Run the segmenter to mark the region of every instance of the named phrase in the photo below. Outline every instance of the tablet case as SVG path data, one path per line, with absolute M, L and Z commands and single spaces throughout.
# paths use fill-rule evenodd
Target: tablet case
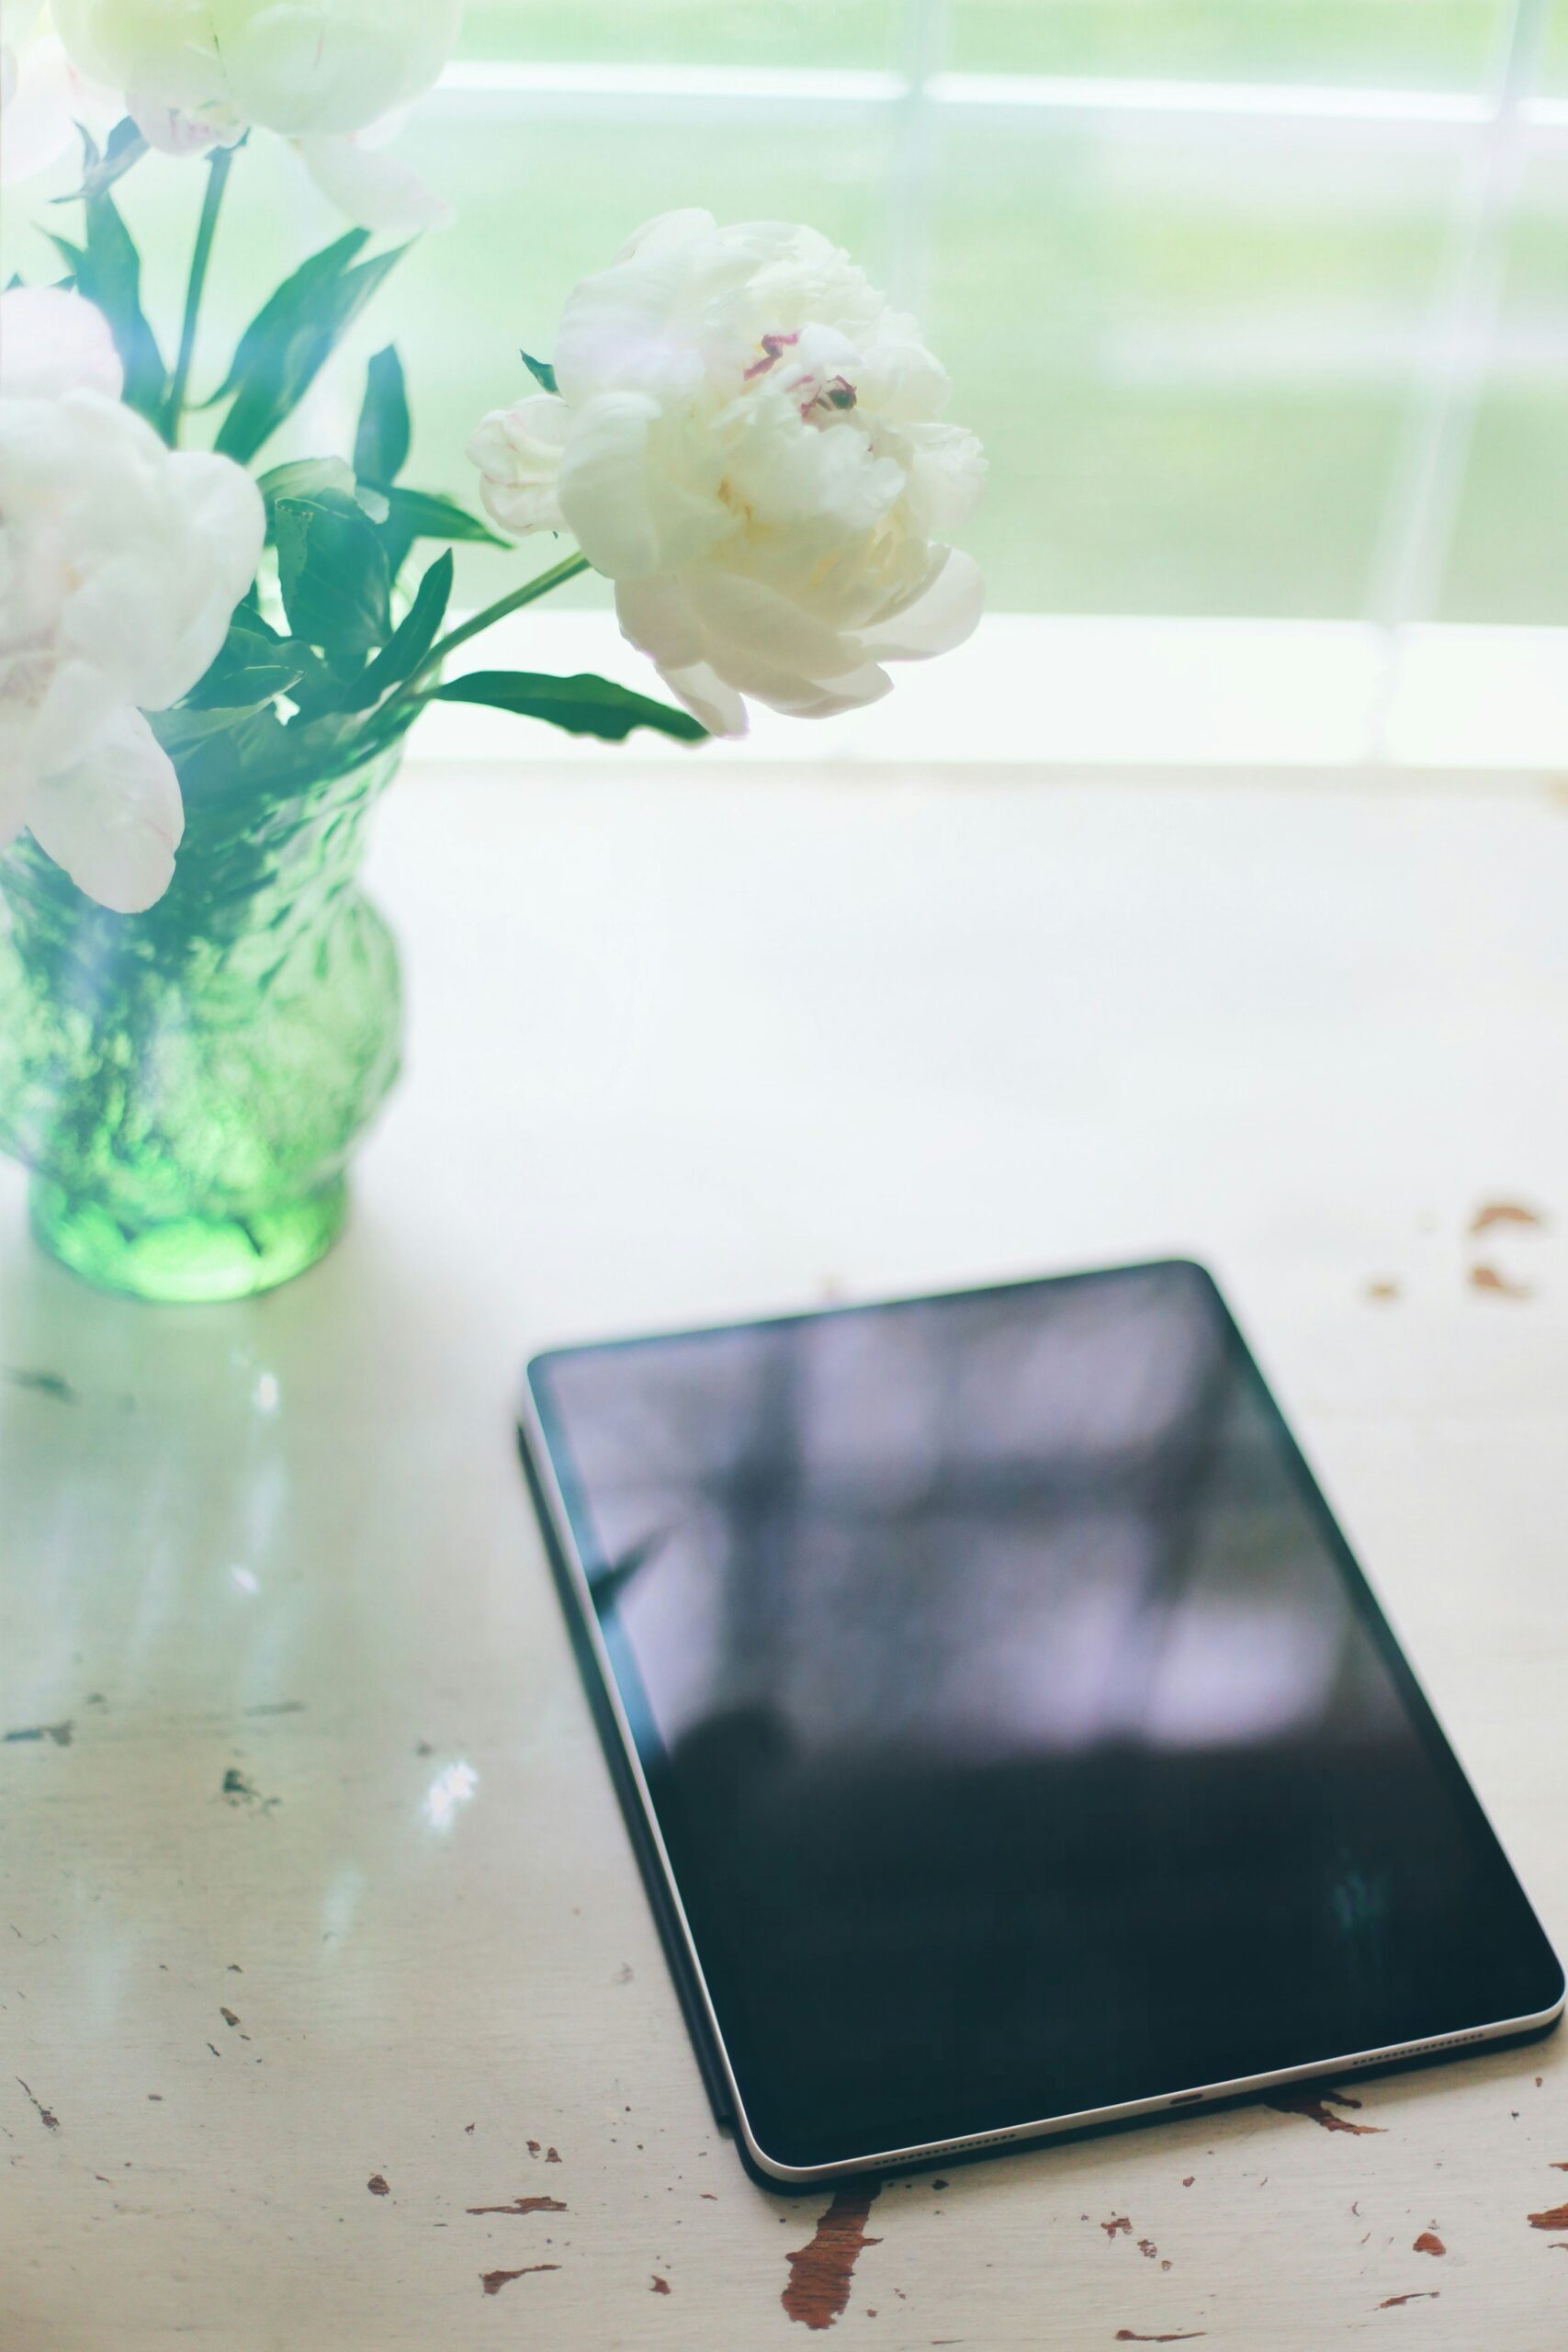
M 619 1802 L 626 1831 L 640 1871 L 716 2124 L 726 2132 L 734 2132 L 734 2107 L 714 2044 L 689 1952 L 609 1699 L 584 1626 L 578 1593 L 558 1540 L 524 1429 L 517 1430 L 520 1456 L 583 1685 Z M 780 2184 L 770 2180 L 767 2185 L 776 2191 Z

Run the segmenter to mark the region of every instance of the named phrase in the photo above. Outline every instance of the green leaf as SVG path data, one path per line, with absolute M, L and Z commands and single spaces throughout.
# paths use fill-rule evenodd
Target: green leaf
M 231 706 L 199 707 L 189 705 L 149 715 L 149 724 L 163 747 L 175 760 L 220 734 L 237 735 L 259 707 L 254 703 Z
M 92 199 L 87 206 L 86 276 L 77 271 L 77 289 L 104 311 L 126 373 L 122 396 L 126 403 L 156 425 L 161 423 L 165 397 L 166 369 L 155 338 L 140 303 L 140 255 L 112 198 L 106 194 Z
M 429 564 L 408 613 L 358 681 L 347 707 L 366 709 L 390 687 L 415 672 L 433 646 L 450 598 L 454 571 L 454 559 L 449 549 Z
M 334 665 L 382 645 L 390 634 L 389 579 L 386 556 L 376 529 L 353 501 L 325 500 L 281 500 L 274 509 L 274 528 L 278 552 L 280 589 L 291 632 L 310 644 L 321 647 Z
M 156 715 L 149 720 L 175 763 L 186 789 L 206 794 L 236 788 L 253 790 L 255 777 L 281 773 L 288 762 L 288 731 L 270 704 L 256 709 L 195 711 L 186 708 Z
M 455 502 L 434 493 L 395 488 L 388 492 L 389 517 L 381 533 L 391 575 L 397 578 L 414 541 L 421 537 L 509 546 Z
M 526 368 L 545 391 L 553 394 L 558 392 L 554 365 L 536 358 L 524 350 L 519 353 Z
M 62 238 L 51 237 L 74 278 L 77 290 L 105 314 L 124 369 L 124 401 L 154 425 L 162 425 L 167 373 L 155 339 L 142 311 L 140 291 L 140 254 L 111 197 L 106 192 L 90 195 L 85 204 L 85 244 L 80 247 Z M 96 143 L 83 133 L 86 174 L 89 178 L 100 162 Z
M 290 642 L 262 616 L 253 601 L 259 590 L 255 582 L 231 615 L 227 637 L 207 675 L 210 677 L 225 662 L 243 667 L 276 653 L 276 649 Z
M 234 394 L 233 403 L 215 439 L 218 452 L 246 463 L 295 408 L 336 345 L 407 249 L 405 245 L 351 266 L 368 232 L 354 230 L 310 258 L 264 305 L 240 339 L 230 371 L 217 399 Z
M 412 434 L 402 368 L 396 349 L 389 345 L 373 356 L 368 364 L 366 393 L 357 425 L 354 452 L 354 471 L 360 481 L 385 489 L 393 482 L 407 459 Z
M 300 711 L 286 719 L 269 702 L 255 708 L 221 701 L 198 706 L 195 695 L 177 709 L 152 715 L 150 723 L 179 769 L 186 788 L 211 794 L 226 791 L 253 793 L 259 779 L 273 786 L 292 778 L 310 779 L 395 739 L 418 709 L 417 701 L 389 718 L 387 723 L 343 709 Z M 314 663 L 316 657 L 299 647 L 304 659 Z
M 268 299 L 245 330 L 237 345 L 227 377 L 204 406 L 213 406 L 236 390 L 267 345 L 276 343 L 278 329 L 296 322 L 316 299 L 328 294 L 366 244 L 371 232 L 356 227 L 308 258 Z
M 389 568 L 389 574 L 394 584 L 398 582 L 413 543 L 414 534 L 393 518 L 381 527 L 381 539 Z
M 148 142 L 130 117 L 119 119 L 110 130 L 103 155 L 86 164 L 81 187 L 70 194 L 51 199 L 57 204 L 90 199 L 103 194 L 148 152 Z
M 476 670 L 435 689 L 432 698 L 490 706 L 547 721 L 569 731 L 619 741 L 637 726 L 648 726 L 687 742 L 705 740 L 706 730 L 688 711 L 661 704 L 591 673 L 564 678 L 536 673 Z
M 200 709 L 214 707 L 254 709 L 288 691 L 304 676 L 308 665 L 306 658 L 276 661 L 225 670 L 219 679 L 199 681 L 187 698 L 186 708 Z
M 302 713 L 288 722 L 280 756 L 295 772 L 308 775 L 320 775 L 346 760 L 357 739 L 363 740 L 367 723 L 358 713 L 337 711 Z
M 451 541 L 475 542 L 504 547 L 512 544 L 491 531 L 486 525 L 454 502 L 439 494 L 395 487 L 388 492 L 390 523 L 404 529 L 411 537 L 430 537 Z
M 318 673 L 326 676 L 317 655 L 302 642 L 279 635 L 249 605 L 242 603 L 231 616 L 226 639 L 208 670 L 185 699 L 182 709 L 253 709 L 296 687 L 301 680 Z
M 84 248 L 51 232 L 45 232 L 48 241 L 54 245 L 65 262 L 69 276 L 59 283 L 63 286 L 73 286 L 81 270 L 85 265 L 85 255 Z
M 267 509 L 268 535 L 272 537 L 273 513 L 279 500 L 328 500 L 357 505 L 372 523 L 382 524 L 388 519 L 389 504 L 383 493 L 358 481 L 345 460 L 335 458 L 294 460 L 273 468 L 257 479 Z
M 235 605 L 226 638 L 205 677 L 199 677 L 184 702 L 185 710 L 218 710 L 255 706 L 288 693 L 296 703 L 337 701 L 342 684 L 302 638 L 282 638 L 251 605 Z

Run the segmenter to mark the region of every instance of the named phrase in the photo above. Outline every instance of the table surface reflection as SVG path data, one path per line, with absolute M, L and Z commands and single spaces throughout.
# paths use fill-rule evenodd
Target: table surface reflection
M 382 812 L 373 882 L 404 944 L 412 1009 L 408 1078 L 363 1154 L 351 1232 L 321 1269 L 270 1298 L 222 1309 L 150 1309 L 94 1295 L 30 1250 L 17 1173 L 0 1174 L 0 1980 L 1 2340 L 7 2352 L 398 2352 L 440 2346 L 783 2346 L 818 2309 L 785 2292 L 829 2202 L 761 2192 L 712 2124 L 594 1740 L 511 1449 L 511 1396 L 523 1355 L 560 1340 L 1186 1250 L 1224 1281 L 1559 1945 L 1568 1940 L 1563 1492 L 1568 1450 L 1568 815 L 1549 797 L 919 776 L 648 771 L 416 773 Z M 1292 2114 L 1258 2106 L 895 2182 L 827 2232 L 845 2290 L 838 2327 L 888 2352 L 1181 2339 L 1280 2352 L 1404 2326 L 1429 2346 L 1543 2352 L 1568 2326 L 1568 2040 L 1372 2082 Z

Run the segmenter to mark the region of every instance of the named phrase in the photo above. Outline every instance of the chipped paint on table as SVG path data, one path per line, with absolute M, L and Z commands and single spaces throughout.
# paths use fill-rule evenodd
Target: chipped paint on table
M 512 1453 L 508 1406 L 520 1359 L 555 1339 L 1191 1249 L 1227 1283 L 1558 1942 L 1568 1940 L 1568 1852 L 1561 1832 L 1568 1641 L 1562 1534 L 1568 1465 L 1568 809 L 1529 798 L 942 779 L 736 781 L 708 763 L 686 772 L 423 777 L 386 806 L 376 867 L 410 966 L 410 1076 L 365 1155 L 350 1236 L 321 1269 L 273 1297 L 220 1310 L 145 1309 L 95 1295 L 31 1252 L 14 1173 L 0 1174 L 0 2346 L 17 2352 L 408 2352 L 538 2344 L 555 2352 L 716 2352 L 825 2339 L 908 2352 L 1203 2343 L 1206 2352 L 1315 2352 L 1338 2342 L 1540 2352 L 1568 2338 L 1568 2040 L 1380 2079 L 1350 2078 L 1221 2113 L 795 2199 L 756 2187 L 710 2118 L 604 1773 Z
M 848 2307 L 856 2261 L 862 2251 L 881 2242 L 866 2233 L 863 2226 L 880 2189 L 877 2182 L 868 2181 L 840 2188 L 832 2193 L 808 2243 L 788 2254 L 789 2278 L 779 2299 L 788 2317 L 817 2332 L 829 2328 Z

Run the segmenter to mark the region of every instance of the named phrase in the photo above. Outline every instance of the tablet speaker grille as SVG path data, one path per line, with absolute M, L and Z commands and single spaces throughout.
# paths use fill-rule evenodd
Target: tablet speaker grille
M 1425 2041 L 1357 2058 L 1342 2072 L 1374 2065 L 1383 2065 L 1409 2057 L 1429 2054 L 1467 2044 L 1483 2041 L 1489 2038 L 1483 2030 L 1474 2030 L 1433 2041 Z
M 1023 2129 L 1015 2129 L 981 2136 L 964 2137 L 922 2149 L 920 2161 L 925 2161 L 946 2154 L 1010 2143 L 1027 2135 Z
M 1358 2057 L 1333 2070 L 1334 2075 L 1341 2075 L 1364 2067 L 1387 2065 L 1410 2057 L 1431 2054 L 1464 2045 L 1484 2041 L 1491 2038 L 1483 2030 L 1472 2030 L 1434 2041 L 1418 2042 Z M 1028 2136 L 1027 2127 L 975 2137 L 966 2137 L 922 2149 L 921 2161 L 928 2161 L 944 2154 L 1012 2143 Z M 1184 2094 L 1168 2102 L 1177 2108 L 1193 2102 L 1208 2095 L 1202 2092 Z

